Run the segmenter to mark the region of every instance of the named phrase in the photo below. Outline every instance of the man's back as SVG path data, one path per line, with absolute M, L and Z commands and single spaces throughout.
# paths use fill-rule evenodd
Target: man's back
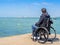
M 48 19 L 50 19 L 50 16 L 46 13 L 47 14 L 43 14 L 41 15 L 39 20 L 37 24 L 36 25 L 40 27 L 40 26 L 44 26 L 44 28 L 47 24 Z

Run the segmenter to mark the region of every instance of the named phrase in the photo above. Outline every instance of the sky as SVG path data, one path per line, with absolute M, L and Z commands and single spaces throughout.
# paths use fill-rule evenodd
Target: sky
M 0 0 L 0 17 L 39 17 L 41 14 L 41 10 L 42 8 L 46 8 L 48 13 L 52 16 L 50 17 L 60 17 L 60 0 Z

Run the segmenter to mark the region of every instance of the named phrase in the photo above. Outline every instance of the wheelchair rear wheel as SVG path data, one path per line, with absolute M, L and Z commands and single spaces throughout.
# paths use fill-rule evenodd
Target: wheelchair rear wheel
M 39 43 L 43 43 L 44 45 L 45 41 L 46 43 L 49 37 L 49 33 L 48 30 L 44 27 L 42 27 L 38 29 L 39 31 L 38 32 L 40 39 L 38 41 Z

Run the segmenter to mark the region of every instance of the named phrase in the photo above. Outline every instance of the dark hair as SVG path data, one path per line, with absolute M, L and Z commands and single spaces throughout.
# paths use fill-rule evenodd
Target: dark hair
M 41 9 L 42 13 L 46 13 L 47 12 L 46 9 L 47 8 L 43 8 Z

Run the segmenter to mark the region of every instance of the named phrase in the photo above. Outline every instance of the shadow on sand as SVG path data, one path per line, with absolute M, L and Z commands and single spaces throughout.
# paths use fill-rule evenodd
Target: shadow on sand
M 59 42 L 60 40 L 59 38 L 55 38 L 53 41 L 51 37 L 49 40 L 48 38 L 48 42 L 52 42 L 51 43 L 55 42 Z
M 60 39 L 58 38 L 52 39 L 54 38 L 51 38 L 47 40 L 50 41 L 54 41 L 52 42 L 60 41 Z

